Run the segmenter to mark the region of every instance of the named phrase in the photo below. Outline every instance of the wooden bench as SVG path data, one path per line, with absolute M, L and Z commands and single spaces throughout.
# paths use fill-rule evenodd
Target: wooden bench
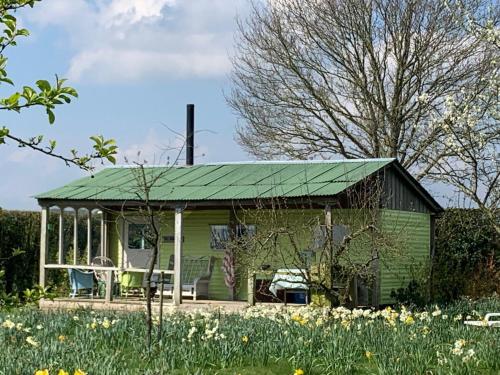
M 209 293 L 209 285 L 213 269 L 215 258 L 208 256 L 193 257 L 189 256 L 182 257 L 182 297 L 192 297 L 194 301 L 202 297 L 208 299 Z M 165 296 L 172 297 L 174 292 L 173 275 L 165 275 L 163 282 L 163 295 Z M 161 281 L 159 275 L 154 275 L 154 284 L 157 288 L 156 295 L 160 295 L 160 285 Z M 174 257 L 172 254 L 169 259 L 169 270 L 173 270 L 174 262 Z

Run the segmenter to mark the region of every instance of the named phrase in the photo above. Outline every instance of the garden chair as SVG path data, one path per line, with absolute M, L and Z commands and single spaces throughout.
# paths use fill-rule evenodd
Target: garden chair
M 75 298 L 78 294 L 80 290 L 86 290 L 91 292 L 87 295 L 93 299 L 94 279 L 94 272 L 90 271 L 84 271 L 77 269 L 73 269 L 69 268 L 68 271 L 71 291 L 70 296 L 71 298 Z
M 104 296 L 106 288 L 107 272 L 109 271 L 101 270 L 93 270 L 97 281 L 97 288 L 99 296 Z M 98 256 L 93 258 L 91 262 L 91 266 L 108 267 L 115 267 L 113 262 L 110 258 L 103 256 Z M 118 281 L 116 277 L 116 273 L 113 271 L 112 288 L 111 290 L 114 290 L 114 287 Z
M 128 298 L 129 292 L 135 293 L 139 293 L 143 298 L 145 297 L 144 290 L 144 274 L 140 272 L 123 272 L 120 276 L 120 295 Z
M 500 320 L 492 320 L 491 318 L 493 317 L 500 318 L 500 313 L 490 313 L 486 314 L 483 320 L 477 321 L 471 321 L 469 320 L 464 322 L 465 325 L 477 326 L 488 327 L 495 327 L 500 328 Z
M 193 257 L 186 256 L 182 258 L 182 297 L 192 297 L 194 301 L 201 297 L 208 298 L 209 292 L 209 284 L 211 277 L 215 258 L 207 256 Z M 164 288 L 163 293 L 164 296 L 173 297 L 173 275 L 169 274 L 164 276 L 163 284 Z M 174 257 L 172 254 L 169 259 L 169 270 L 173 270 L 174 266 Z M 159 279 L 159 275 L 154 275 L 154 280 L 158 285 L 161 281 Z M 156 293 L 158 296 L 160 292 L 160 289 L 158 286 Z

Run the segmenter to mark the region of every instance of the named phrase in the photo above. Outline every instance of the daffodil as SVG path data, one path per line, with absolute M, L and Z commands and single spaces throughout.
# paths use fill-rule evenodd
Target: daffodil
M 405 324 L 407 325 L 411 325 L 414 324 L 415 321 L 414 320 L 412 316 L 407 316 L 405 320 Z
M 11 329 L 15 327 L 16 325 L 15 323 L 8 319 L 2 323 L 2 327 L 4 328 Z
M 304 375 L 304 371 L 302 369 L 298 368 L 299 369 L 295 369 L 294 374 L 295 375 Z
M 87 373 L 79 369 L 77 369 L 74 371 L 74 375 L 87 375 Z
M 106 318 L 105 318 L 102 323 L 102 327 L 106 329 L 107 329 L 111 326 L 111 322 Z
M 242 341 L 243 343 L 247 344 L 249 340 L 248 336 L 244 335 L 243 337 L 242 335 Z
M 369 360 L 373 357 L 373 353 L 370 351 L 365 351 L 365 357 Z
M 62 369 L 59 369 L 59 370 L 57 375 L 68 375 L 70 374 L 66 371 Z
M 49 373 L 48 369 L 44 369 L 42 370 L 37 370 L 35 373 L 35 375 L 49 375 Z
M 35 340 L 32 336 L 29 336 L 26 338 L 26 342 L 31 345 L 35 347 L 37 347 L 41 344 Z
M 66 340 L 66 336 L 62 335 L 60 335 L 59 334 L 58 339 L 60 342 L 64 342 Z

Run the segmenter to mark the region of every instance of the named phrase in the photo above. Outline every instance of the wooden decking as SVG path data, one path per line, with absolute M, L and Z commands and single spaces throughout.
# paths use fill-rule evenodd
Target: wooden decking
M 146 303 L 145 299 L 134 298 L 124 299 L 116 299 L 108 303 L 103 299 L 77 298 L 57 298 L 53 300 L 41 300 L 39 306 L 41 310 L 74 310 L 79 309 L 102 310 L 113 311 L 134 312 L 146 310 Z M 199 300 L 195 301 L 189 300 L 184 300 L 180 306 L 174 306 L 170 300 L 164 300 L 163 307 L 163 311 L 170 311 L 173 309 L 180 311 L 192 311 L 199 310 L 210 311 L 220 309 L 229 312 L 238 312 L 244 310 L 250 305 L 245 301 L 228 301 L 206 300 Z M 152 305 L 154 314 L 159 312 L 159 303 L 156 298 Z

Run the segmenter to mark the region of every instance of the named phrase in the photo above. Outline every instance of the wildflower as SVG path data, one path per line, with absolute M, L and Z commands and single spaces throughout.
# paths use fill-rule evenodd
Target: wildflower
M 298 368 L 299 369 L 295 369 L 294 374 L 295 375 L 304 375 L 304 371 L 302 369 Z
M 44 369 L 42 370 L 37 370 L 35 373 L 35 375 L 49 375 L 49 373 L 48 369 Z
M 16 325 L 15 323 L 8 319 L 2 323 L 2 327 L 4 328 L 11 329 L 15 327 Z
M 105 317 L 102 323 L 103 328 L 107 329 L 111 326 L 111 322 L 106 318 Z
M 466 353 L 466 354 L 462 359 L 463 362 L 465 363 L 472 359 L 475 354 L 475 351 L 473 349 L 469 349 Z
M 466 345 L 466 341 L 464 339 L 460 339 L 458 340 L 454 343 L 454 347 L 457 348 L 462 348 Z
M 373 353 L 369 351 L 365 351 L 365 357 L 369 360 L 373 357 Z
M 448 361 L 446 357 L 441 353 L 438 351 L 435 353 L 437 354 L 438 362 L 439 365 L 443 365 L 448 363 Z
M 35 347 L 37 347 L 41 344 L 35 340 L 32 336 L 29 336 L 26 338 L 26 342 L 31 345 Z
M 80 320 L 79 319 L 79 317 L 77 316 L 73 316 L 73 320 L 76 321 Z
M 435 317 L 442 315 L 440 314 L 442 313 L 440 309 L 436 306 L 436 310 L 432 312 L 432 316 Z
M 22 330 L 23 326 L 23 325 L 22 323 L 18 323 L 16 324 L 16 328 L 18 331 Z
M 242 335 L 242 342 L 245 344 L 247 344 L 249 340 L 248 336 L 244 335 L 243 337 Z
M 66 336 L 62 335 L 60 335 L 59 334 L 58 339 L 60 342 L 64 342 L 66 340 Z
M 456 321 L 462 320 L 462 314 L 458 314 L 460 315 L 455 316 L 453 320 Z
M 87 373 L 79 369 L 77 369 L 74 371 L 74 375 L 87 375 Z
M 69 375 L 69 374 L 68 372 L 63 370 L 64 369 L 59 369 L 59 370 L 57 375 Z
M 407 325 L 411 325 L 415 323 L 415 322 L 412 316 L 407 316 L 405 320 L 405 324 Z
M 36 326 L 37 331 L 38 330 L 42 330 L 43 329 L 43 325 L 40 325 L 40 324 Z

